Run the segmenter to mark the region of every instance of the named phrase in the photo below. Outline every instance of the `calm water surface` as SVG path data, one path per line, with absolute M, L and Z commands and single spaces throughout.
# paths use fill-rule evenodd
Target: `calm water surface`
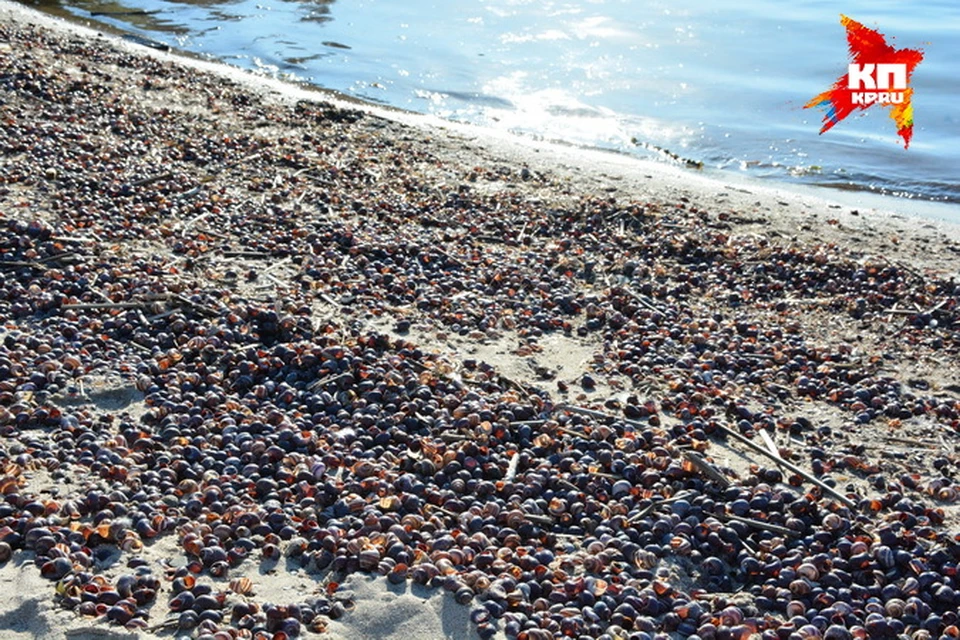
M 56 5 L 78 17 L 95 19 L 176 47 L 270 74 L 305 81 L 366 100 L 544 138 L 675 160 L 653 146 L 713 167 L 782 180 L 960 203 L 960 29 L 960 4 L 953 0 L 921 3 L 855 0 L 845 2 L 748 0 L 630 2 L 615 0 L 552 2 L 518 0 L 473 0 L 438 2 L 415 0 L 64 0 Z M 875 107 L 819 136 L 821 112 L 801 107 L 846 71 L 846 42 L 840 12 L 886 34 L 895 47 L 923 48 L 926 57 L 913 76 L 915 127 L 910 150 L 903 150 L 887 110 Z

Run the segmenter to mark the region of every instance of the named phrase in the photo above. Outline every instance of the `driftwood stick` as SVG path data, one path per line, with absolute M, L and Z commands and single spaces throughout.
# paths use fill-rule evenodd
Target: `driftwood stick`
M 181 233 L 185 233 L 192 227 L 197 223 L 203 220 L 212 214 L 212 211 L 206 211 L 184 223 L 181 229 Z
M 179 619 L 175 616 L 174 618 L 166 620 L 160 623 L 147 628 L 145 630 L 152 633 L 164 629 L 169 629 L 177 627 L 179 623 Z M 73 635 L 68 632 L 67 631 L 67 635 Z
M 695 466 L 703 475 L 719 484 L 723 487 L 728 487 L 730 483 L 724 475 L 711 464 L 694 451 L 683 451 L 682 453 L 685 459 Z
M 851 509 L 856 509 L 856 503 L 804 470 L 789 462 L 771 453 L 764 448 L 747 438 L 723 425 L 718 424 L 717 426 L 722 432 L 761 454 L 771 459 L 779 465 L 793 472 L 822 489 L 824 492 L 829 494 Z
M 325 385 L 332 382 L 336 381 L 343 377 L 349 375 L 353 375 L 349 372 L 344 372 L 335 374 L 309 384 L 308 387 L 311 391 L 315 391 L 321 388 Z
M 556 428 L 556 430 L 567 435 L 586 439 L 587 435 L 582 432 L 562 426 L 558 425 Z
M 49 268 L 37 262 L 27 261 L 0 261 L 0 268 L 32 268 L 43 272 Z
M 209 317 L 217 317 L 221 314 L 218 310 L 203 304 L 194 302 L 187 297 L 180 294 L 175 294 L 173 298 L 183 304 Z
M 223 257 L 233 257 L 257 259 L 270 259 L 275 257 L 269 252 L 246 250 L 228 250 L 223 252 Z
M 649 310 L 663 315 L 667 315 L 665 313 L 651 302 L 647 296 L 639 294 L 624 286 L 623 289 Z
M 198 194 L 203 187 L 199 185 L 188 190 L 174 196 L 175 199 L 188 199 Z
M 618 420 L 630 425 L 642 428 L 649 428 L 647 424 L 613 415 L 603 412 L 572 405 L 562 403 L 555 406 L 555 410 L 568 411 L 596 418 Z
M 431 504 L 427 504 L 423 506 L 426 509 L 435 510 L 440 512 L 450 517 L 457 518 L 461 515 L 460 514 L 447 509 L 443 507 Z
M 92 238 L 87 238 L 64 236 L 51 236 L 51 240 L 56 242 L 60 242 L 74 244 L 94 244 L 99 240 Z
M 270 272 L 282 266 L 291 262 L 293 257 L 288 256 L 280 260 L 265 268 L 261 273 L 265 274 Z
M 535 392 L 533 391 L 525 385 L 510 378 L 502 374 L 497 373 L 498 378 L 510 386 L 523 393 L 527 395 L 535 395 Z
M 469 265 L 461 259 L 438 247 L 434 246 L 432 249 L 452 261 L 458 264 L 463 267 L 468 267 Z
M 779 458 L 781 457 L 778 448 L 766 430 L 762 428 L 757 430 L 758 433 L 764 441 L 765 444 L 771 453 Z
M 901 309 L 889 309 L 882 312 L 889 315 L 901 315 L 912 316 L 920 314 L 921 312 L 913 310 Z
M 589 475 L 594 476 L 602 477 L 611 480 L 619 480 L 623 478 L 623 476 L 596 471 L 589 471 Z
M 536 524 L 551 526 L 555 524 L 556 522 L 552 517 L 527 513 L 523 512 L 524 518 Z
M 154 322 L 154 321 L 168 317 L 180 311 L 180 307 L 175 307 L 166 311 L 149 316 L 145 318 L 147 324 Z
M 765 360 L 773 360 L 774 356 L 767 354 L 742 353 L 740 353 L 733 357 L 751 358 Z
M 124 343 L 144 353 L 148 354 L 152 354 L 152 350 L 149 348 L 131 340 Z
M 445 442 L 450 443 L 458 442 L 462 442 L 468 440 L 473 440 L 474 436 L 452 433 L 441 433 L 438 437 Z
M 745 518 L 739 516 L 728 514 L 724 514 L 719 517 L 728 521 L 740 523 L 754 528 L 794 537 L 798 536 L 797 532 L 782 526 L 753 519 Z
M 37 259 L 37 263 L 44 263 L 56 261 L 62 261 L 70 257 L 77 256 L 76 252 L 72 251 L 68 251 Z
M 292 286 L 292 284 L 283 281 L 278 278 L 272 274 L 267 272 L 267 270 L 264 270 L 261 275 L 272 282 L 277 287 L 284 288 L 288 288 Z
M 165 173 L 135 181 L 131 183 L 131 186 L 136 187 L 145 186 L 154 182 L 165 180 L 167 180 L 174 177 L 174 174 L 170 172 Z
M 932 314 L 937 311 L 941 309 L 942 307 L 946 305 L 950 298 L 944 298 L 943 300 L 926 311 L 927 314 Z
M 86 310 L 109 309 L 142 309 L 147 307 L 149 303 L 143 302 L 123 302 L 119 303 L 109 302 L 101 303 L 87 303 L 65 304 L 61 306 L 62 309 L 69 310 Z
M 893 442 L 915 446 L 919 446 L 927 448 L 935 448 L 938 446 L 934 443 L 924 442 L 919 440 L 889 436 L 881 436 L 882 439 L 891 442 Z
M 633 524 L 643 518 L 658 507 L 670 504 L 679 500 L 687 498 L 691 493 L 687 491 L 684 491 L 668 498 L 659 499 L 655 499 L 648 505 L 635 514 L 627 520 L 627 524 Z

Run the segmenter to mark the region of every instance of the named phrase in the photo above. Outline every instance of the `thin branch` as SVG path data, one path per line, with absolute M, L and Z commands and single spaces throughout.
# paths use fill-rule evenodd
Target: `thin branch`
M 109 309 L 143 309 L 148 307 L 148 303 L 144 302 L 129 302 L 109 303 L 106 302 L 102 303 L 87 303 L 65 304 L 61 306 L 61 309 L 68 310 L 86 310 Z
M 717 428 L 730 437 L 731 437 L 759 453 L 771 459 L 779 465 L 789 470 L 821 488 L 824 492 L 829 494 L 851 509 L 856 509 L 856 503 L 836 490 L 802 469 L 778 456 L 775 456 L 764 448 L 738 433 L 721 424 L 717 424 Z
M 603 412 L 572 405 L 562 403 L 555 406 L 555 410 L 563 410 L 596 418 L 608 419 L 623 422 L 630 425 L 646 429 L 650 426 L 644 423 L 613 415 Z
M 728 479 L 717 469 L 694 451 L 685 451 L 681 454 L 705 476 L 721 485 L 723 487 L 728 487 L 730 483 Z
M 753 519 L 745 518 L 730 514 L 721 514 L 719 517 L 728 521 L 740 523 L 754 528 L 794 537 L 798 535 L 796 531 L 782 526 Z

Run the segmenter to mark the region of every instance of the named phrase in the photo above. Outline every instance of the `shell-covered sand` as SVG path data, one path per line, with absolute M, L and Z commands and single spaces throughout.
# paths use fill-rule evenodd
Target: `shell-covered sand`
M 897 491 L 935 513 L 929 552 L 960 534 L 955 503 L 960 393 L 958 294 L 960 232 L 949 225 L 592 151 L 542 144 L 398 112 L 378 110 L 223 67 L 146 49 L 6 3 L 0 5 L 0 184 L 0 225 L 6 229 L 2 255 L 4 370 L 0 442 L 9 508 L 0 527 L 21 527 L 26 504 L 39 503 L 52 527 L 90 528 L 97 510 L 64 506 L 133 482 L 152 467 L 174 466 L 159 450 L 118 463 L 63 450 L 63 431 L 90 424 L 100 450 L 129 455 L 137 429 L 174 447 L 172 458 L 204 452 L 204 436 L 164 435 L 162 417 L 177 408 L 158 385 L 185 355 L 193 329 L 212 350 L 210 375 L 224 385 L 218 402 L 270 422 L 227 371 L 241 359 L 317 344 L 383 343 L 383 358 L 413 359 L 422 383 L 447 391 L 452 428 L 425 430 L 406 454 L 417 463 L 475 439 L 489 450 L 492 477 L 534 483 L 534 475 L 578 481 L 532 451 L 585 447 L 590 434 L 630 453 L 631 425 L 675 436 L 693 421 L 718 419 L 761 442 L 762 429 L 797 467 L 829 480 L 856 508 L 849 511 L 804 478 L 792 487 L 826 511 L 861 514 L 856 535 L 872 535 L 897 518 L 897 504 L 868 505 Z M 201 576 L 226 593 L 231 580 L 248 577 L 254 591 L 228 595 L 229 602 L 286 605 L 326 596 L 349 606 L 311 637 L 409 640 L 477 637 L 470 611 L 494 596 L 479 589 L 470 605 L 457 604 L 451 591 L 366 572 L 340 574 L 303 563 L 283 539 L 274 558 L 254 551 L 222 577 Z M 56 581 L 41 576 L 34 550 L 17 547 L 0 567 L 0 638 L 176 638 L 168 574 L 197 559 L 182 548 L 190 522 L 183 479 L 151 508 L 178 509 L 177 522 L 134 545 L 104 537 L 87 570 L 114 581 L 134 558 L 162 579 L 143 628 L 132 630 L 63 608 Z M 719 474 L 724 483 L 753 488 L 758 473 L 776 479 L 776 463 L 707 426 L 664 445 L 672 456 L 694 448 L 709 460 L 705 467 L 682 466 L 687 479 Z M 606 516 L 635 527 L 674 487 L 652 481 L 625 497 L 614 468 L 591 465 Z M 589 535 L 561 530 L 562 517 L 528 511 L 536 507 L 504 495 L 499 502 L 530 517 L 570 578 L 586 575 L 582 545 Z M 679 554 L 661 557 L 658 576 L 684 597 L 749 607 L 750 591 L 709 596 L 705 573 Z M 94 317 L 98 348 L 69 352 L 52 368 L 42 369 L 53 326 Z M 466 522 L 449 506 L 471 502 L 468 493 L 456 501 L 424 506 L 424 515 L 454 529 Z M 491 425 L 456 409 L 495 400 L 515 408 Z M 546 426 L 530 446 L 495 431 L 525 422 Z M 742 373 L 720 384 L 702 366 L 708 351 Z M 398 482 L 389 464 L 423 471 L 391 453 L 376 462 L 387 485 Z M 317 429 L 303 447 L 338 447 L 344 438 Z M 327 471 L 327 483 L 357 473 L 354 459 Z M 337 395 L 350 389 L 326 375 L 310 382 Z M 22 386 L 37 369 L 51 375 L 48 389 Z M 332 517 L 318 507 L 293 522 Z M 402 256 L 419 255 L 419 267 L 404 272 Z M 292 411 L 275 417 L 281 426 L 299 419 Z M 250 490 L 243 506 L 254 509 L 259 489 Z M 843 389 L 868 389 L 865 403 Z M 227 327 L 214 345 L 210 327 Z M 493 625 L 502 638 L 506 618 Z

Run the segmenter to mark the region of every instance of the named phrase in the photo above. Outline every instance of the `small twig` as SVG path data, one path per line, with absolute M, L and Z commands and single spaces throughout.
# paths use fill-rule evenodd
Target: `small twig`
M 881 438 L 888 441 L 906 444 L 914 446 L 920 446 L 928 448 L 936 448 L 936 444 L 913 439 L 888 436 L 881 436 Z
M 213 211 L 206 211 L 186 222 L 181 229 L 181 233 L 184 233 L 188 230 L 195 224 L 201 221 L 211 215 Z
M 170 179 L 174 177 L 174 174 L 170 172 L 166 172 L 152 177 L 146 178 L 132 182 L 131 185 L 133 187 L 139 187 L 148 185 L 154 182 Z
M 740 594 L 739 593 L 727 592 L 702 592 L 695 595 L 696 599 L 707 600 L 713 600 L 723 598 L 732 598 Z
M 261 272 L 262 276 L 274 283 L 275 286 L 282 288 L 290 288 L 291 284 L 283 281 L 278 278 L 265 270 L 266 271 Z
M 275 257 L 272 253 L 260 251 L 242 250 L 228 250 L 221 253 L 225 257 L 235 257 L 257 259 L 270 259 Z
M 264 269 L 261 273 L 264 274 L 268 273 L 282 266 L 291 262 L 293 257 L 288 256 L 280 260 L 271 265 Z
M 627 520 L 627 524 L 633 524 L 643 518 L 658 507 L 670 504 L 679 500 L 687 498 L 691 492 L 687 491 L 684 491 L 668 498 L 660 499 L 655 499 L 648 505 L 642 509 L 636 514 Z
M 459 518 L 460 514 L 447 509 L 443 507 L 427 503 L 423 506 L 425 510 L 429 509 L 438 511 L 444 514 L 454 518 Z
M 562 433 L 572 436 L 586 439 L 588 437 L 585 433 L 566 427 L 558 425 L 556 428 L 556 430 Z
M 99 240 L 91 238 L 81 238 L 66 236 L 51 236 L 51 240 L 56 242 L 60 242 L 74 244 L 94 244 Z
M 199 193 L 202 189 L 202 185 L 200 185 L 181 193 L 174 196 L 177 199 L 187 199 Z
M 168 317 L 180 311 L 180 307 L 176 307 L 167 311 L 152 315 L 145 318 L 147 324 L 154 322 L 154 321 Z
M 32 268 L 41 271 L 45 271 L 49 268 L 36 262 L 26 261 L 0 261 L 0 268 Z
M 464 435 L 466 434 L 447 433 L 443 433 L 436 437 L 438 437 L 445 442 L 453 443 L 454 442 L 462 442 L 467 440 L 471 440 L 475 439 L 474 436 Z
M 338 380 L 343 377 L 349 375 L 353 375 L 349 372 L 344 372 L 335 374 L 309 384 L 308 389 L 312 391 L 315 391 L 330 383 Z
M 932 307 L 924 313 L 931 314 L 941 309 L 942 307 L 946 305 L 950 298 L 945 298 L 944 300 Z
M 563 410 L 581 414 L 596 418 L 608 419 L 623 422 L 630 425 L 642 428 L 649 428 L 647 424 L 595 410 L 562 403 L 555 406 L 555 410 Z
M 685 459 L 697 467 L 700 472 L 723 487 L 728 487 L 730 483 L 724 475 L 717 469 L 694 451 L 688 451 L 686 450 L 682 452 Z
M 139 344 L 133 341 L 128 341 L 124 344 L 127 344 L 139 350 L 144 353 L 149 354 L 153 353 L 151 349 L 145 346 Z
M 626 287 L 621 288 L 628 293 L 649 310 L 665 316 L 666 314 L 652 303 L 646 296 L 639 294 Z
M 217 310 L 202 304 L 194 302 L 180 294 L 176 294 L 172 297 L 185 305 L 201 313 L 210 317 L 217 317 L 221 314 Z
M 744 539 L 737 537 L 736 540 L 743 548 L 746 551 L 753 556 L 756 557 L 758 556 L 758 550 L 750 544 Z
M 109 303 L 105 302 L 103 303 L 87 303 L 65 304 L 61 306 L 61 309 L 68 310 L 86 310 L 109 309 L 142 309 L 148 306 L 146 302 L 133 302 Z
M 528 388 L 523 384 L 513 380 L 502 374 L 497 374 L 500 379 L 521 392 L 528 395 L 535 395 L 535 392 Z
M 37 262 L 44 263 L 54 261 L 62 261 L 67 258 L 73 256 L 77 256 L 76 252 L 72 251 L 66 251 L 58 254 L 37 259 Z
M 534 523 L 544 525 L 551 526 L 557 523 L 552 517 L 532 514 L 527 513 L 523 511 L 523 516 L 527 519 Z
M 452 261 L 464 267 L 470 267 L 467 263 L 460 259 L 454 256 L 442 249 L 436 246 L 432 247 L 432 249 L 437 252 L 446 257 Z
M 829 494 L 851 509 L 856 509 L 856 503 L 850 499 L 797 466 L 769 452 L 749 439 L 721 424 L 717 424 L 717 428 L 724 433 L 759 453 L 770 458 L 779 465 L 784 467 L 819 487 L 825 492 Z
M 764 441 L 766 445 L 770 452 L 778 458 L 781 458 L 778 448 L 770 436 L 765 429 L 761 428 L 756 431 Z
M 173 628 L 177 627 L 179 624 L 179 618 L 175 617 L 174 618 L 166 620 L 154 626 L 143 629 L 148 632 L 155 632 L 161 630 Z
M 797 532 L 786 527 L 752 519 L 742 517 L 730 514 L 721 514 L 720 518 L 733 522 L 737 522 L 755 528 L 794 537 L 798 536 Z
M 226 163 L 216 170 L 217 172 L 221 171 L 225 169 L 232 168 L 241 164 L 248 161 L 259 158 L 263 153 L 262 151 L 258 151 L 230 163 Z
M 919 311 L 902 309 L 887 309 L 883 313 L 891 315 L 899 315 L 914 316 L 919 314 Z

